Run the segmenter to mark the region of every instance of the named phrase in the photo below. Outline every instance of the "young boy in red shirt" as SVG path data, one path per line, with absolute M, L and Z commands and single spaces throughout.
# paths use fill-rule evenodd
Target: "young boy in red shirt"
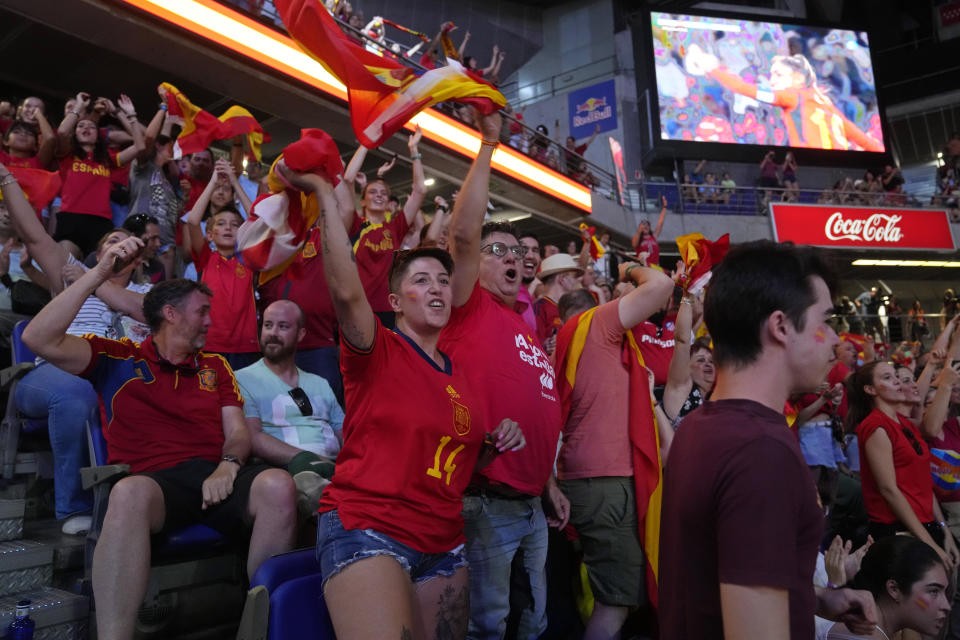
M 236 234 L 243 221 L 239 213 L 230 209 L 222 210 L 206 220 L 206 234 L 201 231 L 200 225 L 203 208 L 195 206 L 186 220 L 191 251 L 201 281 L 213 291 L 205 350 L 220 353 L 235 370 L 251 364 L 260 357 L 257 335 L 257 324 L 254 294 L 255 273 L 243 264 L 236 248 Z M 216 251 L 211 250 L 210 243 L 214 244 Z

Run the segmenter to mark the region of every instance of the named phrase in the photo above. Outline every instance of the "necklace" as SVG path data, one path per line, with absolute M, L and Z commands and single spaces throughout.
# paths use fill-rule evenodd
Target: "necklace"
M 886 640 L 890 640 L 889 636 L 888 636 L 885 632 L 879 625 L 875 625 L 875 628 L 882 634 L 885 639 Z

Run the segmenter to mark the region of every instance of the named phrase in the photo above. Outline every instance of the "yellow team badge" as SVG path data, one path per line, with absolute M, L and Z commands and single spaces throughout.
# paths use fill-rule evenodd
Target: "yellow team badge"
M 310 241 L 305 243 L 302 253 L 304 258 L 311 258 L 317 256 L 317 251 L 314 242 Z
M 467 406 L 457 401 L 461 396 L 450 384 L 444 389 L 450 397 L 453 408 L 453 425 L 455 433 L 459 436 L 465 436 L 470 432 L 471 424 L 471 419 L 469 410 Z
M 215 369 L 203 369 L 198 372 L 198 378 L 201 389 L 212 392 L 216 391 L 217 383 L 217 374 Z
M 240 264 L 238 264 L 235 271 L 236 277 L 242 279 L 246 277 L 246 270 L 244 266 Z

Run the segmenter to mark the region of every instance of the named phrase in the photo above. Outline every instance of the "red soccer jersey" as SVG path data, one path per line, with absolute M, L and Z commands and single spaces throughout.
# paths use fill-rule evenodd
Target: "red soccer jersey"
M 933 521 L 933 482 L 930 470 L 930 458 L 929 449 L 920 433 L 909 419 L 899 415 L 896 422 L 876 408 L 856 427 L 861 466 L 862 492 L 867 513 L 871 521 L 887 524 L 898 522 L 897 518 L 881 494 L 871 468 L 865 449 L 867 441 L 879 429 L 883 429 L 890 439 L 897 486 L 907 500 L 919 520 L 924 523 Z
M 374 529 L 424 553 L 445 553 L 463 542 L 462 498 L 483 443 L 485 423 L 479 394 L 473 392 L 464 375 L 470 367 L 447 360 L 443 371 L 405 336 L 386 329 L 377 320 L 375 341 L 368 352 L 358 351 L 342 338 L 341 363 L 345 386 L 346 414 L 343 427 L 344 445 L 337 457 L 336 475 L 321 497 L 320 512 L 336 509 L 345 529 Z
M 315 227 L 311 230 L 307 240 L 293 262 L 283 273 L 258 287 L 264 308 L 276 300 L 288 299 L 296 303 L 302 309 L 306 319 L 306 335 L 298 345 L 298 349 L 303 350 L 327 347 L 335 345 L 336 318 L 324 273 L 323 261 L 320 252 L 320 229 Z
M 441 334 L 440 347 L 455 361 L 469 367 L 470 382 L 485 390 L 486 415 L 488 422 L 484 431 L 492 431 L 505 417 L 517 421 L 528 443 L 524 449 L 499 456 L 480 473 L 490 481 L 503 484 L 530 495 L 540 495 L 548 476 L 552 471 L 560 430 L 560 405 L 555 383 L 555 372 L 541 346 L 520 315 L 508 307 L 498 298 L 477 284 L 466 304 L 453 310 L 450 321 Z
M 636 250 L 638 257 L 641 252 L 648 252 L 647 264 L 651 266 L 659 264 L 660 251 L 659 244 L 656 238 L 651 235 L 646 235 L 640 242 Z
M 15 157 L 0 149 L 0 164 L 2 164 L 8 168 L 19 168 L 42 169 L 46 169 L 41 164 L 37 155 L 26 158 Z
M 133 473 L 165 469 L 195 457 L 216 462 L 221 458 L 224 439 L 221 410 L 225 406 L 243 407 L 243 400 L 232 371 L 221 356 L 200 352 L 184 363 L 174 364 L 160 358 L 150 336 L 140 345 L 125 338 L 119 341 L 102 338 L 89 334 L 83 337 L 92 345 L 91 361 L 80 375 L 90 380 L 102 398 L 106 413 L 106 436 L 110 464 L 129 464 Z
M 556 302 L 545 296 L 537 299 L 534 303 L 534 310 L 537 326 L 536 333 L 538 341 L 542 344 L 562 327 L 558 306 Z
M 392 263 L 394 251 L 400 249 L 404 237 L 409 229 L 405 214 L 400 211 L 383 224 L 363 222 L 359 216 L 355 216 L 354 229 L 359 229 L 359 233 L 354 242 L 354 249 L 359 274 L 370 305 L 375 312 L 387 312 L 392 310 L 388 300 L 389 290 L 389 273 Z
M 645 321 L 639 325 L 635 326 L 632 331 L 640 349 L 646 367 L 654 373 L 655 382 L 657 386 L 666 384 L 669 367 L 675 345 L 675 336 L 674 331 L 665 328 L 661 330 L 655 323 Z
M 225 353 L 247 353 L 259 351 L 256 311 L 253 286 L 255 273 L 241 263 L 236 255 L 227 258 L 209 248 L 205 243 L 199 253 L 192 253 L 202 282 L 213 291 L 210 314 L 211 321 L 204 348 L 210 351 Z
M 112 220 L 112 214 L 110 204 L 111 180 L 111 171 L 119 167 L 116 152 L 110 151 L 110 162 L 104 164 L 94 160 L 91 153 L 84 158 L 79 158 L 72 154 L 60 160 L 60 170 L 62 181 L 60 210 L 65 212 L 92 215 Z

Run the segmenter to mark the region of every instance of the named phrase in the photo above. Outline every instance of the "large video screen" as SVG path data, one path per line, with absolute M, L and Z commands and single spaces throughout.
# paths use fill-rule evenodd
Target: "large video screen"
M 885 148 L 867 33 L 848 30 L 738 19 L 652 12 L 651 18 L 661 139 L 666 140 L 801 147 L 831 150 L 884 152 Z

